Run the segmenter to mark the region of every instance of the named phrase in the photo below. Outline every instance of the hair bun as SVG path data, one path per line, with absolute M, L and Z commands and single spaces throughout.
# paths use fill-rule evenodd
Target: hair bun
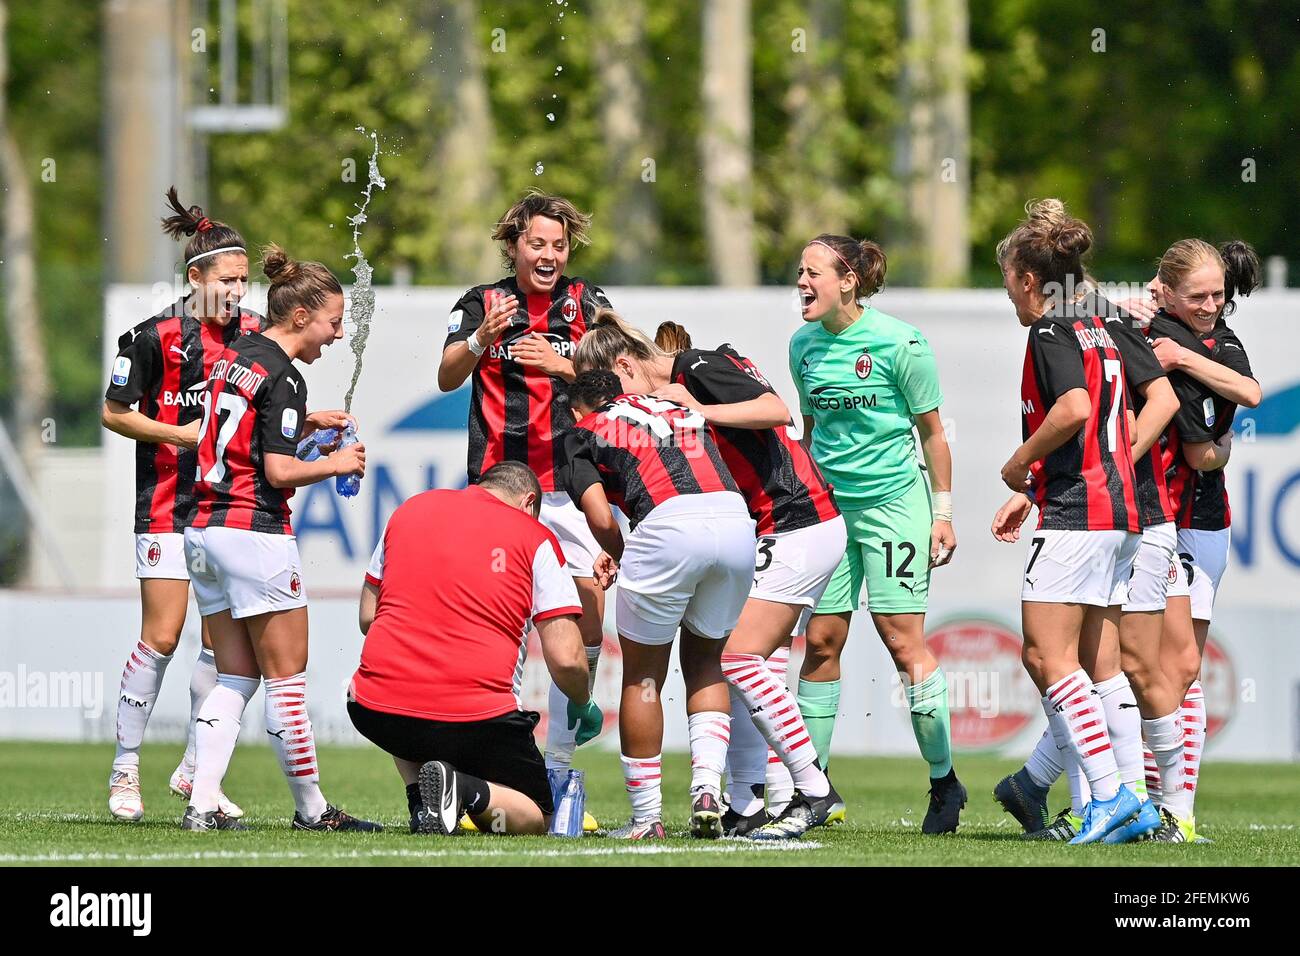
M 273 285 L 291 281 L 299 271 L 299 264 L 290 258 L 282 248 L 275 244 L 270 244 L 264 248 L 262 256 L 262 268 L 264 273 L 271 281 Z

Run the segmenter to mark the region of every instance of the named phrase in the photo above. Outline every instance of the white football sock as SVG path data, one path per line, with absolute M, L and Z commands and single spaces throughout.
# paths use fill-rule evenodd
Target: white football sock
M 1191 817 L 1192 802 L 1190 793 L 1184 789 L 1184 732 L 1181 725 L 1180 712 L 1176 710 L 1164 717 L 1142 721 L 1143 733 L 1152 756 L 1152 761 L 1156 768 L 1159 794 L 1154 799 L 1180 818 L 1185 819 Z
M 688 715 L 689 746 L 691 757 L 691 791 L 708 790 L 719 798 L 721 794 L 721 778 L 726 762 L 727 749 L 730 738 L 730 714 L 722 712 L 701 712 Z
M 783 683 L 779 682 L 760 655 L 724 653 L 722 657 L 722 672 L 729 685 L 743 697 L 752 719 L 770 746 L 790 771 L 795 787 L 808 796 L 820 797 L 829 794 L 829 782 L 817 764 L 816 753 L 794 698 Z
M 194 769 L 195 739 L 195 721 L 207 696 L 216 685 L 218 675 L 212 650 L 201 646 L 200 652 L 192 673 L 189 687 L 191 707 L 186 749 L 183 757 L 182 768 L 185 774 L 192 777 Z
M 1113 799 L 1119 790 L 1118 770 L 1101 703 L 1088 675 L 1081 668 L 1047 688 L 1047 695 L 1065 718 L 1069 734 L 1069 750 L 1077 759 L 1087 780 L 1093 798 L 1104 802 Z
M 328 806 L 319 786 L 319 776 L 312 727 L 307 710 L 305 672 L 283 678 L 266 678 L 265 713 L 266 727 L 292 794 L 297 812 L 306 823 L 317 822 Z
M 766 786 L 769 810 L 774 814 L 779 814 L 794 796 L 795 785 L 789 771 L 777 753 L 768 747 L 767 752 L 767 763 Z M 781 686 L 788 688 L 788 672 L 791 647 L 785 644 L 775 650 L 767 659 L 768 667 Z
M 1143 718 L 1143 748 L 1144 770 L 1148 797 L 1159 805 L 1163 805 L 1162 797 L 1163 791 L 1159 766 L 1146 738 L 1148 721 Z M 1179 749 L 1181 757 L 1181 735 L 1179 741 Z
M 171 656 L 160 654 L 140 640 L 131 653 L 123 669 L 117 710 L 116 753 L 112 766 L 114 771 L 139 768 L 139 749 Z
M 236 745 L 244 710 L 260 683 L 259 679 L 219 673 L 217 685 L 207 696 L 196 720 L 196 743 L 195 766 L 190 804 L 200 813 L 217 810 L 223 780 Z
M 1184 734 L 1184 788 L 1190 795 L 1187 818 L 1194 814 L 1194 804 L 1205 740 L 1207 731 L 1204 693 L 1200 680 L 1192 682 L 1185 696 L 1181 709 L 1181 722 Z
M 621 754 L 621 761 L 627 790 L 632 807 L 633 819 L 639 822 L 662 818 L 661 774 L 662 756 L 658 755 L 650 758 L 631 758 Z
M 1137 794 L 1141 800 L 1146 801 L 1144 771 L 1142 751 L 1141 719 L 1136 700 L 1127 675 L 1121 673 L 1094 685 L 1102 703 L 1108 732 L 1112 745 L 1121 783 Z
M 1064 714 L 1057 712 L 1049 697 L 1042 698 L 1048 718 L 1050 732 L 1057 748 L 1057 762 L 1063 767 L 1062 772 L 1066 775 L 1071 795 L 1071 811 L 1077 816 L 1081 816 L 1091 797 L 1091 792 L 1079 761 L 1070 746 L 1070 735 L 1069 726 Z
M 1049 716 L 1049 727 L 1044 730 L 1024 767 L 1029 776 L 1035 784 L 1044 789 L 1050 789 L 1063 772 L 1059 751 L 1051 729 Z
M 730 739 L 727 752 L 727 786 L 731 809 L 748 817 L 763 807 L 763 799 L 768 749 L 766 742 L 750 717 L 748 707 L 734 687 L 729 687 L 731 711 Z
M 546 769 L 567 769 L 571 766 L 576 748 L 577 727 L 570 729 L 568 725 L 568 699 L 552 681 L 548 696 L 548 720 L 544 759 Z M 585 647 L 589 671 L 588 676 L 588 686 L 589 694 L 593 692 L 597 667 L 602 647 Z

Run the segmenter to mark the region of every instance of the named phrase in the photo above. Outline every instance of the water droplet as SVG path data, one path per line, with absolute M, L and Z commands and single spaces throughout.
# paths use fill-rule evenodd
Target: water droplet
M 534 175 L 541 175 L 544 171 L 544 165 L 540 162 L 536 162 L 534 169 Z
M 555 113 L 547 113 L 546 116 L 549 122 L 555 122 Z
M 554 75 L 557 75 L 562 72 L 563 68 L 562 66 L 557 66 Z

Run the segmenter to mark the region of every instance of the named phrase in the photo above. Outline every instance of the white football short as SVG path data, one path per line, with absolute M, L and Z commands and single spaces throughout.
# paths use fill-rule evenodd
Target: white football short
M 758 538 L 752 586 L 748 597 L 786 604 L 815 608 L 843 556 L 847 543 L 846 525 L 842 515 L 806 528 L 764 535 Z
M 301 572 L 301 563 L 295 536 L 221 527 L 210 527 L 201 529 L 189 528 L 184 533 L 186 554 L 197 605 L 203 617 L 228 609 L 234 619 L 306 606 L 307 599 Z
M 1188 590 L 1191 600 L 1191 612 L 1194 620 L 1211 621 L 1213 608 L 1229 559 L 1230 529 L 1216 530 L 1179 529 L 1177 533 L 1178 553 L 1189 581 Z
M 1164 610 L 1170 590 L 1182 574 L 1176 555 L 1177 535 L 1175 524 L 1171 521 L 1148 527 L 1143 530 L 1127 588 L 1127 600 L 1123 605 L 1124 612 L 1147 612 Z
M 1031 535 L 1022 584 L 1022 601 L 1050 603 L 1076 603 L 1102 607 L 1123 604 L 1127 597 L 1127 585 L 1141 535 L 1120 530 L 1080 530 L 1038 529 Z
M 183 534 L 176 532 L 139 534 L 135 535 L 136 555 L 136 578 L 141 579 L 157 579 L 190 580 L 187 570 Z
M 679 495 L 655 507 L 627 538 L 619 572 L 616 612 L 618 634 L 639 644 L 656 645 L 672 643 L 680 625 L 705 638 L 725 639 L 734 628 L 750 592 L 755 564 L 755 526 L 741 497 L 732 491 Z
M 603 551 L 591 533 L 584 514 L 564 491 L 543 493 L 539 520 L 557 536 L 565 559 L 565 569 L 572 577 L 592 577 L 595 558 Z

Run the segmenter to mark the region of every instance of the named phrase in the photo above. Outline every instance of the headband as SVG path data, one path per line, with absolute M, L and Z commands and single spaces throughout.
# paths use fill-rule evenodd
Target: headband
M 241 246 L 226 246 L 203 253 L 189 259 L 186 263 L 187 268 L 202 259 L 223 253 L 230 252 L 237 252 L 246 253 L 246 249 Z
M 856 274 L 849 264 L 840 253 L 827 243 L 821 240 L 815 239 L 808 244 L 818 244 L 822 245 L 833 253 L 844 265 L 847 271 L 856 278 Z

